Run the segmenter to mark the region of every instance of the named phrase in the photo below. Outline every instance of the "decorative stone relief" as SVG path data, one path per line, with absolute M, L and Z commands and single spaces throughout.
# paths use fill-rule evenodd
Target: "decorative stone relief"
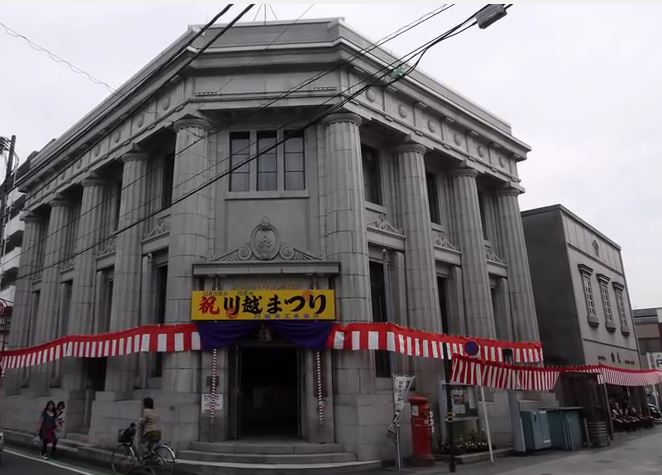
M 493 248 L 492 244 L 488 240 L 485 243 L 485 254 L 487 261 L 499 264 L 504 265 L 506 264 L 505 260 L 501 257 L 497 255 Z
M 599 257 L 600 248 L 598 242 L 594 239 L 592 242 L 592 246 L 596 257 Z
M 98 157 L 101 151 L 101 143 L 97 143 L 97 144 L 94 149 L 94 156 L 97 157 Z
M 162 110 L 166 111 L 170 107 L 171 101 L 170 95 L 169 94 L 165 96 L 164 96 L 161 102 L 161 106 Z
M 74 268 L 75 263 L 74 262 L 74 258 L 73 256 L 61 263 L 59 267 L 62 271 Z
M 112 139 L 114 143 L 118 143 L 120 141 L 121 137 L 121 130 L 122 129 L 118 128 L 113 132 Z
M 454 133 L 453 136 L 453 140 L 456 146 L 461 147 L 463 146 L 464 141 L 462 136 L 458 133 Z
M 428 130 L 433 133 L 436 133 L 438 130 L 438 125 L 436 122 L 432 120 L 428 120 L 427 124 L 428 126 Z
M 137 117 L 136 120 L 137 127 L 140 128 L 144 125 L 145 116 L 144 112 L 140 112 Z
M 112 237 L 101 243 L 98 250 L 98 254 L 99 256 L 103 256 L 109 254 L 114 253 L 116 249 L 116 237 Z
M 401 118 L 407 118 L 408 116 L 408 111 L 406 106 L 402 104 L 401 103 L 398 107 L 398 113 Z
M 289 261 L 317 261 L 319 258 L 288 245 L 281 245 L 278 230 L 272 225 L 267 217 L 264 217 L 252 232 L 250 242 L 243 246 L 237 248 L 232 251 L 212 260 L 218 262 L 266 261 L 273 260 L 278 257 L 282 260 Z
M 153 238 L 169 233 L 169 221 L 167 217 L 162 217 L 157 220 L 155 226 L 150 230 L 146 231 L 144 235 L 144 239 L 149 239 Z
M 377 98 L 377 94 L 373 88 L 369 88 L 366 92 L 366 98 L 371 102 L 375 102 Z
M 446 231 L 442 230 L 437 232 L 437 236 L 433 240 L 433 246 L 437 248 L 455 251 L 460 251 L 459 246 L 453 243 L 448 239 Z
M 479 157 L 484 158 L 486 154 L 486 152 L 483 146 L 479 145 L 477 147 L 477 153 Z
M 399 236 L 404 236 L 403 230 L 397 228 L 387 221 L 385 214 L 380 214 L 377 220 L 373 222 L 368 224 L 367 227 L 371 229 L 392 234 Z

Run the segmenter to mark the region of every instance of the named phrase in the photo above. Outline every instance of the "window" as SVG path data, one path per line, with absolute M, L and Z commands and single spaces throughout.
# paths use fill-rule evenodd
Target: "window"
M 156 267 L 155 278 L 155 294 L 156 302 L 154 315 L 155 319 L 154 323 L 159 324 L 164 324 L 165 320 L 167 291 L 167 283 L 168 267 L 166 266 Z M 151 369 L 151 377 L 162 377 L 163 373 L 163 353 L 157 352 L 154 357 Z
M 627 316 L 625 310 L 624 298 L 623 294 L 624 286 L 616 282 L 613 282 L 612 285 L 614 289 L 617 307 L 621 328 L 622 334 L 628 335 L 630 332 Z
M 305 189 L 305 167 L 304 144 L 303 135 L 290 136 L 285 142 L 284 147 L 284 152 L 285 190 L 300 190 Z
M 482 230 L 484 239 L 489 241 L 488 235 L 487 222 L 485 208 L 485 197 L 482 192 L 478 192 L 478 196 L 479 210 Z
M 611 305 L 608 286 L 609 278 L 601 274 L 598 274 L 597 277 L 598 278 L 600 291 L 602 304 L 604 312 L 606 325 L 607 329 L 611 331 L 615 330 L 615 327 Z
M 121 198 L 122 186 L 121 182 L 119 182 L 114 184 L 114 185 L 110 191 L 113 206 L 111 211 L 112 215 L 112 219 L 111 222 L 112 226 L 110 230 L 111 233 L 119 229 L 120 218 L 121 208 Z
M 386 298 L 385 283 L 383 265 L 381 262 L 375 262 L 371 261 L 369 264 L 371 288 L 372 316 L 374 322 L 379 322 L 384 323 L 388 321 L 386 310 Z M 379 377 L 391 377 L 391 369 L 389 353 L 384 351 L 375 352 L 376 375 Z
M 374 149 L 363 144 L 361 147 L 364 187 L 365 200 L 377 204 L 382 204 L 381 183 L 379 156 L 377 150 Z
M 278 186 L 277 147 L 276 146 L 277 140 L 275 132 L 259 132 L 257 136 L 258 149 L 257 166 L 257 191 L 265 191 L 276 190 Z
M 428 198 L 429 207 L 430 215 L 431 222 L 439 224 L 441 223 L 440 216 L 439 199 L 436 175 L 430 173 L 426 173 L 426 178 Z
M 57 324 L 57 335 L 58 337 L 67 335 L 70 312 L 73 283 L 73 281 L 67 281 L 62 283 L 61 288 L 61 292 L 60 315 Z
M 450 332 L 448 318 L 447 304 L 446 287 L 446 279 L 438 276 L 437 281 L 438 296 L 441 316 L 442 328 L 443 333 L 449 334 Z
M 579 265 L 580 270 L 587 312 L 587 318 L 590 324 L 596 327 L 599 323 L 597 319 L 595 304 L 592 288 L 591 275 L 593 270 L 584 265 Z
M 172 204 L 172 200 L 174 180 L 174 165 L 175 159 L 174 154 L 166 155 L 163 160 L 162 182 L 161 203 L 161 209 L 164 209 L 168 207 Z
M 230 191 L 248 191 L 250 184 L 250 164 L 246 163 L 240 166 L 239 165 L 247 161 L 250 155 L 250 137 L 249 133 L 232 133 L 230 136 L 230 154 L 231 158 Z

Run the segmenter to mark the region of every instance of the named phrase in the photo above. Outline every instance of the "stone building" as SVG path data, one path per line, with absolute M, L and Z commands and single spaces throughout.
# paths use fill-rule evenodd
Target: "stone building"
M 510 124 L 418 71 L 390 86 L 377 82 L 338 111 L 297 134 L 290 133 L 320 113 L 320 105 L 341 95 L 396 58 L 380 47 L 364 53 L 371 44 L 339 19 L 235 25 L 172 81 L 168 75 L 216 32 L 217 27 L 168 65 L 167 59 L 194 35 L 190 29 L 107 100 L 38 154 L 20 188 L 27 194 L 24 245 L 11 347 L 31 346 L 67 334 L 113 331 L 145 324 L 189 322 L 193 289 L 292 288 L 335 288 L 337 320 L 346 322 L 391 321 L 417 329 L 538 342 L 538 329 L 518 201 L 522 190 L 516 169 L 530 148 L 512 135 Z M 358 460 L 373 460 L 392 455 L 386 428 L 392 417 L 391 370 L 416 373 L 418 390 L 435 400 L 442 367 L 438 362 L 387 358 L 376 352 L 324 352 L 319 365 L 325 398 L 324 424 L 319 423 L 314 381 L 315 355 L 262 335 L 218 352 L 218 391 L 222 399 L 212 427 L 201 415 L 201 397 L 210 387 L 210 354 L 199 352 L 79 360 L 71 359 L 8 374 L 2 407 L 4 428 L 20 429 L 34 423 L 36 411 L 48 397 L 68 401 L 68 431 L 94 444 L 113 445 L 118 429 L 138 417 L 141 397 L 150 393 L 160 407 L 166 438 L 183 450 L 193 441 L 240 439 L 256 435 L 331 443 Z M 507 439 L 506 394 L 491 394 L 496 432 Z M 274 144 L 278 147 L 239 167 L 243 161 Z M 253 237 L 263 230 L 276 237 L 267 243 Z M 278 414 L 255 425 L 255 414 Z
M 541 336 L 546 362 L 557 365 L 604 364 L 633 369 L 640 369 L 636 336 L 633 329 L 633 320 L 620 246 L 560 204 L 547 207 L 524 211 L 522 214 Z
M 642 368 L 650 368 L 662 370 L 662 308 L 651 308 L 633 309 L 633 315 L 635 328 L 640 352 L 640 356 Z M 662 394 L 662 384 L 655 387 L 646 387 L 647 396 L 650 402 L 655 404 L 660 408 L 660 394 Z

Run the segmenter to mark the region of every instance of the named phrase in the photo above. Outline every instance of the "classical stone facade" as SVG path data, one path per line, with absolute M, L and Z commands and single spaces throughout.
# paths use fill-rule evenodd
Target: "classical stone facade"
M 320 114 L 320 104 L 346 96 L 393 57 L 382 49 L 359 55 L 369 43 L 339 20 L 312 20 L 295 23 L 241 24 L 234 27 L 173 81 L 152 73 L 194 33 L 189 31 L 120 90 L 128 91 L 136 84 L 143 107 L 132 107 L 138 99 L 109 100 L 40 152 L 20 187 L 27 193 L 25 243 L 11 347 L 27 346 L 68 334 L 119 330 L 144 324 L 188 322 L 192 289 L 292 288 L 334 288 L 339 321 L 390 321 L 420 329 L 507 339 L 538 340 L 538 329 L 517 197 L 522 191 L 516 168 L 530 149 L 512 135 L 510 125 L 418 71 L 389 87 L 377 82 L 337 112 L 295 134 L 296 130 Z M 66 361 L 8 374 L 2 409 L 5 429 L 30 426 L 46 397 L 68 400 L 68 431 L 83 434 L 91 444 L 112 445 L 117 431 L 139 415 L 141 397 L 148 394 L 156 398 L 167 439 L 183 450 L 193 441 L 227 440 L 255 435 L 254 414 L 277 413 L 284 419 L 265 424 L 273 437 L 296 436 L 310 442 L 337 443 L 361 461 L 391 456 L 391 444 L 385 432 L 392 415 L 389 372 L 410 371 L 418 376 L 416 389 L 436 401 L 442 366 L 434 362 L 392 358 L 370 352 L 313 352 L 290 347 L 266 330 L 237 346 L 217 351 L 219 407 L 213 421 L 201 414 L 201 395 L 210 391 L 211 353 L 201 352 Z M 498 438 L 507 439 L 509 430 L 504 410 L 505 395 L 496 392 L 489 404 Z M 267 394 L 284 398 L 276 409 Z M 321 390 L 325 403 L 320 410 L 317 392 Z

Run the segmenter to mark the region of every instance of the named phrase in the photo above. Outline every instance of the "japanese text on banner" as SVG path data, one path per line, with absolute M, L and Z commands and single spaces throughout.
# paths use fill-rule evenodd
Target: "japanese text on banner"
M 333 290 L 288 289 L 284 290 L 256 290 L 247 289 L 243 290 L 219 291 L 193 291 L 192 297 L 191 320 L 224 320 L 228 321 L 249 320 L 335 320 L 335 296 Z

